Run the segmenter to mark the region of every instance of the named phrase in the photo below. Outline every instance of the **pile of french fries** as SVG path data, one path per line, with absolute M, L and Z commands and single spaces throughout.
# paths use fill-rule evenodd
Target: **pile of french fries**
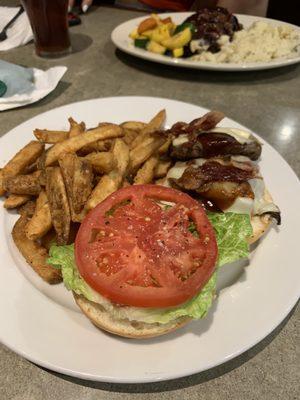
M 166 116 L 165 110 L 162 110 L 147 123 L 136 121 L 130 121 L 117 125 L 110 123 L 101 123 L 95 128 L 87 130 L 84 122 L 78 123 L 69 117 L 69 131 L 56 131 L 36 128 L 33 133 L 37 140 L 33 140 L 20 150 L 0 171 L 0 196 L 5 196 L 4 207 L 8 209 L 17 209 L 20 216 L 13 229 L 12 234 L 14 242 L 26 260 L 39 275 L 48 283 L 57 283 L 61 281 L 61 273 L 47 263 L 48 251 L 52 243 L 61 245 L 73 242 L 80 223 L 88 212 L 113 192 L 122 187 L 134 184 L 158 183 L 167 173 L 172 164 L 167 155 L 171 140 L 163 129 Z

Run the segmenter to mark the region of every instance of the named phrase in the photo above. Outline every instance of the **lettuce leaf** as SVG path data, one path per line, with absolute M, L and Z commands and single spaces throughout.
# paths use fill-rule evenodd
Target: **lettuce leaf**
M 218 266 L 220 266 L 248 257 L 249 253 L 249 246 L 247 240 L 253 233 L 250 217 L 248 214 L 226 213 L 213 213 L 208 213 L 208 217 L 214 228 L 216 236 L 219 254 L 218 259 Z
M 168 323 L 180 317 L 189 317 L 195 319 L 199 319 L 204 317 L 210 307 L 215 296 L 216 282 L 216 278 L 217 272 L 215 272 L 201 291 L 193 298 L 180 306 L 160 309 L 153 309 L 133 307 L 118 307 L 90 287 L 81 277 L 75 264 L 74 251 L 74 245 L 60 246 L 53 245 L 50 250 L 50 256 L 47 262 L 57 268 L 61 269 L 64 282 L 67 289 L 84 296 L 89 300 L 102 305 L 115 319 L 128 319 L 134 321 L 139 321 L 149 323 Z M 235 261 L 241 258 L 247 257 L 249 252 L 246 238 L 251 235 L 252 231 L 250 220 L 248 215 L 241 215 L 232 213 L 222 214 L 209 213 L 209 218 L 215 229 L 219 251 L 218 266 Z
M 166 308 L 160 309 L 149 309 L 134 307 L 119 307 L 115 305 L 95 291 L 82 279 L 75 264 L 74 251 L 74 244 L 63 246 L 52 246 L 50 250 L 50 256 L 48 259 L 48 263 L 57 268 L 61 269 L 64 283 L 68 290 L 72 290 L 76 293 L 84 296 L 89 300 L 102 305 L 113 316 L 118 319 L 127 319 L 136 321 L 140 321 L 148 323 L 167 323 L 180 317 L 188 316 L 197 319 L 204 317 L 211 305 L 215 294 L 216 280 L 216 273 L 214 273 L 208 282 L 198 295 L 179 307 Z

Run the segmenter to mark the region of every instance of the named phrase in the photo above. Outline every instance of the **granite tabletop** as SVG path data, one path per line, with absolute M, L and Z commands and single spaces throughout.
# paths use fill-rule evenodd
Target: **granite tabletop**
M 57 65 L 66 65 L 69 69 L 56 89 L 44 99 L 33 105 L 0 113 L 0 135 L 4 135 L 9 130 L 28 119 L 50 109 L 76 101 L 99 97 L 129 95 L 156 96 L 176 99 L 212 109 L 222 110 L 229 117 L 252 129 L 264 138 L 284 157 L 299 176 L 300 172 L 300 65 L 266 71 L 241 73 L 223 73 L 185 70 L 159 65 L 133 58 L 116 50 L 110 39 L 111 30 L 120 23 L 139 15 L 135 12 L 94 6 L 89 13 L 82 17 L 82 24 L 71 29 L 73 53 L 68 57 L 58 60 L 48 60 L 37 58 L 33 52 L 33 44 L 1 53 L 0 58 L 17 64 L 44 69 Z M 299 308 L 295 308 L 285 320 L 272 333 L 256 346 L 240 356 L 216 368 L 185 378 L 164 382 L 140 385 L 122 385 L 85 381 L 51 372 L 29 362 L 5 347 L 0 345 L 0 400 L 109 399 L 203 399 L 207 400 L 234 399 L 278 399 L 295 400 L 300 398 Z M 4 1 L 2 5 L 14 5 L 16 1 Z

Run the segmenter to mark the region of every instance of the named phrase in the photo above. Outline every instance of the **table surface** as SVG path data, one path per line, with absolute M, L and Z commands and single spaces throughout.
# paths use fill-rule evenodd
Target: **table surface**
M 70 29 L 74 53 L 63 59 L 53 61 L 37 58 L 33 53 L 33 44 L 1 53 L 1 59 L 26 66 L 46 69 L 55 65 L 66 65 L 68 70 L 56 90 L 38 103 L 18 109 L 0 113 L 0 136 L 17 125 L 47 110 L 76 101 L 107 96 L 135 95 L 165 97 L 192 103 L 212 109 L 221 110 L 229 117 L 234 119 L 261 135 L 284 157 L 299 176 L 300 172 L 300 95 L 300 65 L 274 70 L 243 73 L 223 73 L 183 70 L 142 61 L 116 51 L 110 40 L 111 30 L 120 23 L 139 15 L 137 12 L 113 9 L 105 7 L 94 8 L 82 18 L 82 25 Z M 203 399 L 207 400 L 230 399 L 281 399 L 292 400 L 300 397 L 299 353 L 299 313 L 299 306 L 275 331 L 256 346 L 234 360 L 206 372 L 173 381 L 141 385 L 120 385 L 90 382 L 61 375 L 41 368 L 20 357 L 4 347 L 0 345 L 0 398 L 4 400 L 97 399 Z M 14 5 L 15 1 L 4 1 L 4 5 Z

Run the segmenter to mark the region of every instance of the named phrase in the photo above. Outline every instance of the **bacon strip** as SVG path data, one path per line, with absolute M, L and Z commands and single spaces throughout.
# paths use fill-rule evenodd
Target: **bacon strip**
M 255 170 L 250 168 L 246 170 L 236 167 L 232 165 L 224 165 L 216 161 L 206 161 L 202 166 L 196 167 L 191 166 L 186 169 L 180 179 L 175 180 L 177 185 L 187 190 L 199 190 L 205 185 L 212 182 L 232 182 L 239 183 L 246 182 L 250 179 L 255 178 Z
M 170 150 L 170 157 L 180 160 L 186 160 L 196 158 L 207 158 L 225 155 L 241 155 L 246 156 L 252 160 L 256 160 L 260 157 L 262 148 L 259 142 L 254 139 L 250 142 L 241 144 L 232 136 L 228 134 L 219 132 L 200 132 L 196 133 L 192 133 L 188 134 L 188 141 L 178 146 L 171 145 Z

